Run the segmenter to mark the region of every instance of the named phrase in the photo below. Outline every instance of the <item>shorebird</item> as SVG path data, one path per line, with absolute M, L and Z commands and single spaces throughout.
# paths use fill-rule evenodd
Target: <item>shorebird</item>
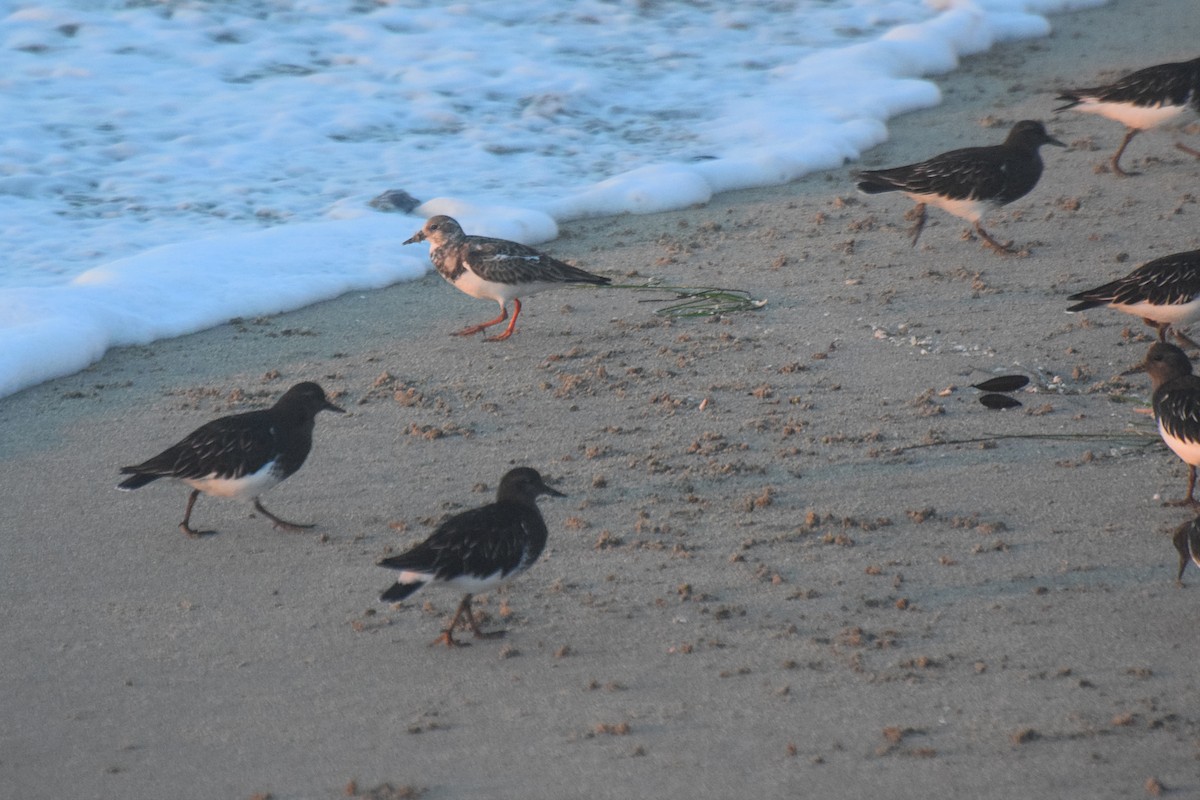
M 466 328 L 455 333 L 460 336 L 474 335 L 508 319 L 507 301 L 512 300 L 514 309 L 511 320 L 503 333 L 486 339 L 490 341 L 504 340 L 512 335 L 522 307 L 520 298 L 567 284 L 585 284 L 602 285 L 610 283 L 610 279 L 574 267 L 520 243 L 507 240 L 465 234 L 459 223 L 449 216 L 438 215 L 428 219 L 422 229 L 403 243 L 408 244 L 429 240 L 430 244 L 430 260 L 441 275 L 458 289 L 473 297 L 499 302 L 501 314 L 493 320 Z
M 1200 113 L 1200 57 L 1189 61 L 1160 64 L 1136 71 L 1112 83 L 1098 87 L 1063 90 L 1056 99 L 1068 102 L 1054 111 L 1071 110 L 1096 114 L 1126 125 L 1126 134 L 1110 162 L 1113 172 L 1120 176 L 1132 175 L 1121 168 L 1120 159 L 1128 144 L 1138 132 L 1154 128 L 1173 120 L 1187 112 Z M 1199 158 L 1200 151 L 1176 142 L 1177 149 Z
M 1179 555 L 1179 564 L 1176 582 L 1179 586 L 1183 586 L 1182 578 L 1189 561 L 1200 568 L 1200 516 L 1182 524 L 1176 531 L 1173 537 L 1173 543 Z
M 1145 263 L 1125 276 L 1093 289 L 1070 295 L 1067 300 L 1080 302 L 1067 308 L 1067 312 L 1078 312 L 1097 307 L 1106 306 L 1141 318 L 1144 323 L 1156 329 L 1160 341 L 1165 341 L 1168 331 L 1173 331 L 1178 340 L 1192 347 L 1200 347 L 1178 328 L 1200 319 L 1200 249 L 1168 255 Z
M 528 569 L 542 553 L 549 533 L 535 499 L 544 494 L 559 497 L 566 496 L 547 485 L 533 468 L 521 467 L 509 471 L 501 478 L 495 502 L 457 514 L 443 521 L 426 540 L 400 555 L 382 559 L 378 565 L 401 571 L 397 581 L 381 595 L 381 601 L 392 602 L 403 600 L 429 584 L 443 584 L 466 591 L 448 627 L 432 644 L 460 645 L 451 634 L 463 618 L 478 639 L 505 635 L 503 630 L 483 632 L 471 609 L 473 595 L 505 584 Z
M 136 489 L 160 478 L 175 478 L 192 488 L 180 528 L 187 535 L 195 537 L 213 532 L 195 530 L 189 524 L 194 505 L 200 494 L 252 500 L 254 508 L 279 527 L 288 530 L 305 529 L 313 526 L 285 521 L 261 506 L 260 496 L 296 472 L 304 463 L 311 449 L 315 417 L 322 410 L 344 413 L 343 409 L 330 402 L 321 386 L 311 382 L 302 382 L 292 387 L 270 408 L 221 417 L 202 426 L 159 454 L 140 464 L 122 467 L 120 472 L 131 475 L 116 487 L 126 491 Z
M 915 210 L 917 217 L 912 233 L 912 246 L 916 244 L 926 222 L 926 205 L 931 204 L 973 224 L 976 232 L 989 247 L 1000 253 L 1016 253 L 1011 243 L 1003 244 L 994 239 L 981 224 L 984 211 L 1002 206 L 1028 194 L 1037 184 L 1044 168 L 1038 149 L 1045 144 L 1064 146 L 1062 142 L 1050 136 L 1040 121 L 1024 120 L 1015 124 L 1002 144 L 953 150 L 915 164 L 885 169 L 855 172 L 858 189 L 867 194 L 900 191 L 917 203 Z
M 1181 349 L 1171 344 L 1160 342 L 1151 346 L 1142 365 L 1150 377 L 1153 389 L 1152 401 L 1153 411 L 1160 435 L 1169 448 L 1188 465 L 1188 487 L 1186 497 L 1181 501 L 1171 501 L 1170 505 L 1200 505 L 1194 497 L 1196 478 L 1196 467 L 1200 462 L 1200 378 L 1193 374 L 1191 362 Z

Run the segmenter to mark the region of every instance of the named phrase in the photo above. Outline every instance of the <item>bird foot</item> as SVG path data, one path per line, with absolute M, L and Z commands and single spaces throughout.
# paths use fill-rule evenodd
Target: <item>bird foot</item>
M 925 225 L 927 220 L 926 205 L 922 203 L 915 206 L 905 214 L 905 219 L 915 221 L 911 229 L 910 228 L 911 242 L 910 247 L 915 247 Z
M 1014 242 L 1010 241 L 1006 243 L 1002 243 L 989 237 L 984 237 L 983 242 L 984 246 L 993 251 L 1003 255 L 1017 255 L 1019 251 L 1014 246 Z
M 429 644 L 430 647 L 440 645 L 444 645 L 451 648 L 458 647 L 467 647 L 471 646 L 471 642 L 460 641 L 453 638 L 451 631 L 447 630 L 442 632 L 440 636 Z M 492 639 L 505 637 L 506 633 L 505 629 L 490 632 L 478 631 L 474 631 L 474 636 L 479 639 Z
M 179 526 L 180 530 L 190 538 L 196 539 L 214 535 L 218 532 L 214 530 L 206 530 L 200 531 L 192 528 L 185 522 L 181 522 Z
M 494 639 L 506 637 L 507 631 L 502 629 L 486 632 L 479 630 L 475 630 L 474 633 L 475 637 L 481 639 Z
M 296 523 L 281 519 L 265 509 L 259 501 L 255 500 L 254 507 L 258 512 L 262 514 L 272 522 L 274 527 L 291 532 L 298 532 L 309 529 L 314 528 L 316 524 L 308 524 Z
M 1200 508 L 1200 501 L 1199 501 L 1192 497 L 1187 497 L 1178 500 L 1164 501 L 1163 505 L 1170 507 L 1178 507 L 1189 506 L 1193 508 Z
M 459 642 L 452 637 L 451 632 L 448 630 L 442 633 L 438 638 L 429 643 L 429 646 L 432 647 L 443 644 L 448 647 L 452 648 L 457 647 L 468 647 L 472 643 L 466 642 Z
M 1176 148 L 1183 152 L 1193 156 L 1193 157 L 1200 158 L 1200 151 L 1190 147 L 1178 141 L 1175 145 Z
M 281 519 L 272 519 L 273 527 L 289 532 L 300 532 L 311 529 L 315 527 L 315 523 L 305 524 L 289 522 Z
M 1185 346 L 1200 350 L 1200 343 L 1196 342 L 1184 333 L 1173 327 L 1170 329 L 1178 341 Z
M 980 227 L 976 225 L 976 232 L 979 236 L 984 246 L 1001 255 L 1026 256 L 1029 254 L 1027 249 L 1017 249 L 1014 245 L 1014 241 L 1003 243 L 997 240 Z
M 455 336 L 471 336 L 481 332 L 491 327 L 501 323 L 508 319 L 508 315 L 507 308 L 502 308 L 501 315 L 492 320 L 481 324 L 473 325 L 451 334 Z M 511 330 L 507 332 L 511 334 Z

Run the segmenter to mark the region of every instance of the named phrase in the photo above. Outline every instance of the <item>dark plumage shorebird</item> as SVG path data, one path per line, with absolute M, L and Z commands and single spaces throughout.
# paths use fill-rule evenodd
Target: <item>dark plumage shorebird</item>
M 502 314 L 493 320 L 466 328 L 453 334 L 463 336 L 481 332 L 508 319 L 507 303 L 511 300 L 515 309 L 505 332 L 485 340 L 498 342 L 512 336 L 522 306 L 519 298 L 568 284 L 602 285 L 610 283 L 610 279 L 576 268 L 527 246 L 513 241 L 465 234 L 459 223 L 449 216 L 439 215 L 428 219 L 422 229 L 403 243 L 430 241 L 430 260 L 441 275 L 458 289 L 473 297 L 499 302 Z
M 1200 347 L 1178 329 L 1200 318 L 1200 249 L 1164 256 L 1141 265 L 1126 276 L 1092 289 L 1069 296 L 1067 300 L 1080 302 L 1067 308 L 1070 313 L 1105 306 L 1139 317 L 1148 325 L 1157 330 L 1160 341 L 1165 341 L 1167 333 L 1172 330 L 1179 340 L 1193 347 Z
M 917 203 L 915 210 L 917 217 L 912 234 L 912 245 L 916 244 L 926 222 L 926 205 L 931 204 L 973 224 L 976 232 L 990 248 L 1002 253 L 1015 253 L 1012 244 L 999 243 L 983 227 L 981 222 L 984 211 L 1002 206 L 1026 195 L 1036 186 L 1044 168 L 1038 149 L 1045 144 L 1064 146 L 1062 142 L 1050 136 L 1040 121 L 1024 120 L 1015 124 L 1002 144 L 953 150 L 911 165 L 855 173 L 858 189 L 867 194 L 900 191 Z
M 1200 517 L 1196 517 L 1179 526 L 1173 536 L 1173 544 L 1179 556 L 1179 562 L 1176 582 L 1179 586 L 1183 587 L 1183 576 L 1189 561 L 1200 569 Z
M 1176 531 L 1173 537 L 1173 543 L 1179 555 L 1179 563 L 1176 582 L 1179 586 L 1183 585 L 1182 579 L 1189 561 L 1200 569 L 1200 516 L 1182 524 Z
M 477 638 L 485 638 L 504 635 L 504 631 L 482 632 L 471 608 L 472 595 L 503 585 L 526 570 L 541 556 L 549 533 L 535 500 L 539 495 L 566 496 L 547 485 L 536 470 L 521 466 L 502 476 L 494 503 L 457 514 L 443 521 L 428 539 L 402 554 L 380 560 L 378 565 L 401 571 L 397 582 L 381 595 L 381 601 L 390 602 L 403 600 L 429 584 L 443 584 L 466 591 L 449 625 L 432 644 L 458 645 L 451 634 L 463 617 Z
M 1196 467 L 1200 462 L 1200 378 L 1193 374 L 1191 362 L 1181 349 L 1171 344 L 1160 342 L 1152 346 L 1146 356 L 1143 365 L 1152 382 L 1153 389 L 1152 402 L 1154 415 L 1160 435 L 1169 448 L 1188 465 L 1189 474 L 1187 494 L 1183 500 L 1169 503 L 1173 505 L 1200 505 L 1194 497 L 1196 478 Z
M 1059 111 L 1071 109 L 1086 113 L 1093 113 L 1124 124 L 1128 131 L 1110 162 L 1113 172 L 1120 176 L 1131 175 L 1120 167 L 1120 159 L 1130 141 L 1139 132 L 1157 127 L 1181 116 L 1186 112 L 1200 113 L 1200 57 L 1189 61 L 1161 64 L 1136 71 L 1112 83 L 1096 87 L 1065 90 L 1056 98 L 1068 102 L 1054 110 Z M 1177 142 L 1176 148 L 1200 158 L 1200 152 Z
M 189 523 L 195 501 L 201 493 L 212 496 L 252 499 L 254 508 L 282 529 L 295 530 L 313 527 L 283 520 L 266 510 L 260 502 L 260 495 L 295 473 L 304 463 L 311 449 L 315 417 L 322 410 L 344 413 L 343 409 L 330 402 L 322 388 L 314 382 L 303 382 L 292 387 L 270 408 L 221 417 L 200 427 L 183 439 L 152 458 L 138 465 L 122 467 L 120 471 L 131 476 L 117 486 L 124 491 L 136 489 L 160 478 L 174 478 L 192 487 L 180 530 L 193 537 L 205 534 L 192 528 Z

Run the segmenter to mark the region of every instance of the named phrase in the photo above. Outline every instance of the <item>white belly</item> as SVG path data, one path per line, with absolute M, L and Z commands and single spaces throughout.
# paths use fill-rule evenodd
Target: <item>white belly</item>
M 1090 98 L 1084 100 L 1072 110 L 1099 115 L 1138 130 L 1145 130 L 1157 127 L 1178 117 L 1187 110 L 1187 106 L 1172 106 L 1168 105 L 1152 106 L 1140 106 L 1126 102 L 1121 103 L 1103 102 Z
M 1200 297 L 1187 303 L 1167 306 L 1157 306 L 1143 301 L 1131 304 L 1111 304 L 1112 308 L 1147 319 L 1179 326 L 1184 326 L 1200 318 Z
M 977 200 L 961 199 L 949 199 L 935 195 L 922 195 L 905 192 L 906 196 L 918 203 L 925 203 L 939 208 L 957 217 L 973 223 L 978 223 L 984 211 L 988 208 L 988 204 Z
M 486 577 L 467 575 L 460 576 L 446 581 L 446 585 L 451 586 L 462 591 L 473 594 L 488 591 L 501 585 L 505 580 L 501 571 L 497 571 Z
M 1168 446 L 1177 456 L 1190 465 L 1200 465 L 1200 442 L 1192 442 L 1177 438 L 1164 431 L 1162 425 L 1159 423 L 1159 431 L 1164 441 Z
M 234 479 L 211 476 L 204 478 L 183 480 L 186 484 L 210 496 L 232 498 L 249 500 L 258 497 L 279 483 L 280 479 L 273 471 L 276 462 L 271 461 L 257 472 Z
M 550 282 L 538 282 L 534 281 L 517 284 L 500 283 L 484 280 L 469 269 L 464 271 L 454 283 L 455 287 L 472 297 L 496 301 L 502 305 L 515 298 L 528 296 L 552 287 L 557 284 Z
M 491 575 L 484 577 L 466 575 L 460 576 L 443 581 L 441 583 L 467 593 L 473 594 L 485 592 L 495 588 L 505 582 L 501 572 L 498 570 Z M 399 584 L 410 584 L 415 583 L 430 584 L 437 580 L 432 572 L 420 572 L 409 570 L 402 570 L 396 579 Z

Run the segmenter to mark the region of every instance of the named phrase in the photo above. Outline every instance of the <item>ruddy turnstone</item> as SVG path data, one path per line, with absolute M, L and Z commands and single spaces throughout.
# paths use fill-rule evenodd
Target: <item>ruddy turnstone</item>
M 120 468 L 121 473 L 132 475 L 117 486 L 122 490 L 134 490 L 160 478 L 174 478 L 192 487 L 180 530 L 193 537 L 211 533 L 194 530 L 189 524 L 194 504 L 201 493 L 212 496 L 252 499 L 254 508 L 281 528 L 293 531 L 313 526 L 284 521 L 266 510 L 258 499 L 261 495 L 293 474 L 303 465 L 311 449 L 315 417 L 322 410 L 344 413 L 343 409 L 330 402 L 322 388 L 314 382 L 302 382 L 292 387 L 270 408 L 221 417 L 202 426 L 177 443 L 143 463 Z
M 1179 555 L 1179 563 L 1176 584 L 1183 586 L 1183 576 L 1189 561 L 1200 568 L 1200 516 L 1189 521 L 1182 524 L 1176 531 L 1173 537 L 1173 543 Z
M 430 244 L 430 260 L 442 276 L 458 289 L 473 297 L 499 302 L 502 314 L 493 320 L 466 328 L 453 334 L 462 336 L 473 335 L 508 319 L 507 302 L 511 299 L 514 308 L 511 320 L 503 333 L 486 339 L 490 341 L 504 340 L 512 335 L 522 306 L 520 298 L 566 284 L 585 284 L 602 285 L 610 283 L 610 279 L 576 268 L 527 246 L 513 241 L 465 234 L 459 223 L 449 216 L 438 215 L 428 219 L 422 229 L 403 243 L 407 244 L 429 240 Z
M 1189 110 L 1193 113 L 1200 112 L 1200 57 L 1189 61 L 1160 64 L 1136 71 L 1112 83 L 1098 87 L 1063 90 L 1056 99 L 1068 101 L 1055 111 L 1072 110 L 1100 115 L 1126 125 L 1126 134 L 1110 162 L 1113 172 L 1120 176 L 1131 175 L 1120 167 L 1120 159 L 1128 144 L 1138 132 L 1154 128 L 1179 117 Z M 1200 152 L 1177 142 L 1176 148 L 1200 158 Z
M 1153 389 L 1152 402 L 1154 416 L 1162 439 L 1175 454 L 1187 464 L 1189 473 L 1187 494 L 1183 500 L 1169 503 L 1173 505 L 1200 505 L 1195 499 L 1196 467 L 1200 462 L 1200 378 L 1193 374 L 1191 362 L 1181 349 L 1171 344 L 1161 342 L 1153 344 L 1145 358 L 1143 365 L 1151 380 Z
M 1024 120 L 1015 124 L 1002 144 L 953 150 L 915 164 L 885 169 L 862 171 L 855 174 L 858 189 L 868 195 L 899 190 L 917 203 L 915 210 L 917 217 L 912 233 L 912 244 L 915 245 L 926 222 L 926 205 L 931 204 L 972 223 L 977 234 L 995 251 L 1010 254 L 1016 252 L 1011 243 L 1001 244 L 983 228 L 981 221 L 985 210 L 1002 206 L 1024 196 L 1036 186 L 1044 168 L 1038 149 L 1045 144 L 1064 146 L 1062 142 L 1050 136 L 1040 121 Z
M 1200 347 L 1178 329 L 1200 318 L 1200 250 L 1169 255 L 1147 262 L 1123 277 L 1093 289 L 1068 296 L 1069 301 L 1081 301 L 1067 308 L 1067 312 L 1078 312 L 1097 307 L 1106 306 L 1141 318 L 1144 323 L 1156 329 L 1160 341 L 1165 341 L 1167 333 L 1171 329 L 1179 340 L 1193 347 Z
M 443 521 L 426 540 L 400 555 L 382 559 L 378 565 L 401 571 L 398 580 L 380 596 L 383 602 L 401 601 L 429 584 L 443 584 L 466 591 L 449 625 L 432 644 L 459 645 L 451 634 L 463 617 L 477 638 L 503 636 L 504 630 L 483 633 L 471 609 L 473 595 L 502 585 L 527 570 L 541 555 L 549 533 L 535 500 L 539 495 L 566 496 L 547 485 L 536 470 L 524 466 L 508 471 L 500 480 L 495 502 L 457 514 Z

